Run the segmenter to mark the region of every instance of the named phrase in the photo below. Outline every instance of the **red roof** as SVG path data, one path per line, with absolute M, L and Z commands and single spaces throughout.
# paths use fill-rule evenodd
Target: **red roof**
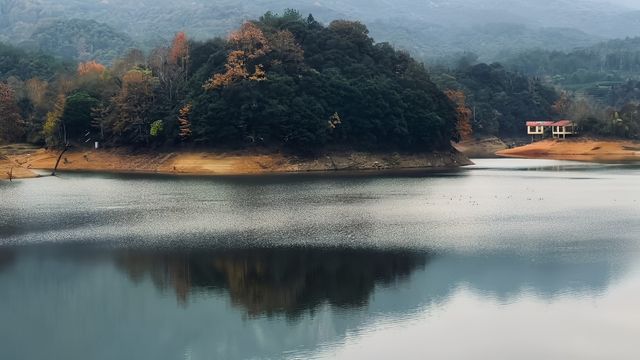
M 571 126 L 573 125 L 573 121 L 569 120 L 560 120 L 560 121 L 553 123 L 552 127 L 553 126 Z
M 526 126 L 541 126 L 545 127 L 554 126 L 569 126 L 574 125 L 573 121 L 569 120 L 561 120 L 556 122 L 554 121 L 528 121 L 526 122 Z
M 526 126 L 551 126 L 555 123 L 552 121 L 527 121 L 526 124 Z

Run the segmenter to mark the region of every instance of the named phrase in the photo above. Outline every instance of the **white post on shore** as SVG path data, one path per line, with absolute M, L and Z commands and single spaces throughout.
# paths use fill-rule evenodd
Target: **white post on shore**
M 96 150 L 99 149 L 99 142 L 96 141 L 94 145 L 94 147 Z

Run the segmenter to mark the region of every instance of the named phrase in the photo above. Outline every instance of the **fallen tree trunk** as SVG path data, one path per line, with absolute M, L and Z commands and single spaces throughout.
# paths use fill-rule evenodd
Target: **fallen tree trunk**
M 57 169 L 64 153 L 68 150 L 70 146 L 67 143 L 57 159 L 55 166 L 51 175 L 52 176 L 56 176 Z

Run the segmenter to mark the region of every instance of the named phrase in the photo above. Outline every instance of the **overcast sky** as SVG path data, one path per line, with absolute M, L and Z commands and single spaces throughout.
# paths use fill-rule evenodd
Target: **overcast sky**
M 612 3 L 616 4 L 623 5 L 634 8 L 640 8 L 640 0 L 608 0 Z

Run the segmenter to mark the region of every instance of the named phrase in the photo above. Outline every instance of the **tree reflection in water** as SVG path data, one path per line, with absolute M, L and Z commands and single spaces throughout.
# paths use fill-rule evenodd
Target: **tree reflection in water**
M 284 314 L 295 319 L 306 311 L 312 311 L 322 304 L 327 303 L 340 308 L 358 308 L 367 305 L 375 286 L 387 286 L 404 280 L 415 270 L 424 268 L 430 256 L 423 252 L 350 249 L 285 248 L 222 250 L 217 251 L 149 252 L 128 250 L 118 255 L 117 265 L 126 271 L 132 280 L 138 282 L 149 275 L 157 287 L 164 290 L 173 289 L 180 303 L 187 307 L 190 295 L 205 292 L 228 292 L 233 304 L 246 310 L 248 316 L 253 317 Z
M 15 262 L 15 257 L 16 259 L 15 253 L 12 249 L 0 247 L 0 271 L 2 271 L 6 268 L 8 267 Z

